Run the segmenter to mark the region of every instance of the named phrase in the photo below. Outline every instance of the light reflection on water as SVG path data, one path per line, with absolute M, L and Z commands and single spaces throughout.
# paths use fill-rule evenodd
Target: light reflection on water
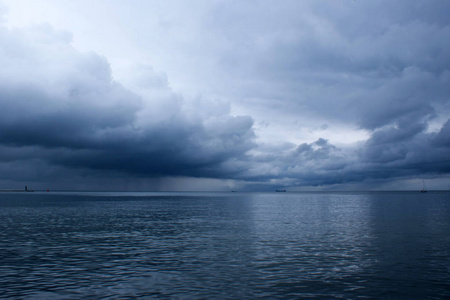
M 0 298 L 44 299 L 154 297 L 175 298 L 253 298 L 257 297 L 280 298 L 321 297 L 325 299 L 379 298 L 424 299 L 440 299 L 450 297 L 450 194 L 446 193 L 281 193 L 173 193 L 169 194 L 159 193 L 104 193 L 12 194 L 2 193 L 0 199 Z

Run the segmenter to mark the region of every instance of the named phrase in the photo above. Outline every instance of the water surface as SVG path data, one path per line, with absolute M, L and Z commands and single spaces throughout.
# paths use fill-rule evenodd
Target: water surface
M 0 297 L 15 299 L 132 298 L 136 297 L 189 299 L 208 298 L 249 299 L 259 297 L 273 298 L 374 299 L 450 299 L 450 194 L 443 192 L 416 193 L 387 192 L 383 193 L 0 193 Z

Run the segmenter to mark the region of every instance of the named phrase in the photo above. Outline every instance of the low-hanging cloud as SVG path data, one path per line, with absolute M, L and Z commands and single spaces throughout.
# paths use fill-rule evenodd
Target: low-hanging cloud
M 287 1 L 275 6 L 271 1 L 231 3 L 224 2 L 209 6 L 208 17 L 201 20 L 202 30 L 207 31 L 211 41 L 205 41 L 205 53 L 215 58 L 216 76 L 203 75 L 206 84 L 221 86 L 215 91 L 226 91 L 231 103 L 205 95 L 188 99 L 171 88 L 167 76 L 144 63 L 130 66 L 129 76 L 122 82 L 115 81 L 107 58 L 95 52 L 80 52 L 71 45 L 72 34 L 45 24 L 22 28 L 10 28 L 0 25 L 0 150 L 1 180 L 29 181 L 37 179 L 56 181 L 62 176 L 82 179 L 85 174 L 112 179 L 129 177 L 134 178 L 191 177 L 236 180 L 245 185 L 290 186 L 318 186 L 403 178 L 450 175 L 450 118 L 450 24 L 446 12 L 450 13 L 450 5 L 445 1 L 417 1 L 393 2 L 331 1 L 325 4 L 315 1 Z M 298 143 L 283 141 L 277 144 L 260 139 L 251 114 L 254 108 L 292 117 L 304 122 L 316 118 L 325 131 L 342 122 L 367 132 L 368 139 L 351 145 L 338 144 L 324 138 Z M 237 116 L 230 114 L 237 98 L 249 115 Z
M 254 146 L 253 139 L 252 118 L 245 116 L 231 116 L 227 105 L 214 105 L 196 108 L 171 91 L 164 76 L 156 73 L 150 68 L 141 68 L 137 84 L 141 86 L 143 93 L 138 95 L 113 80 L 108 62 L 105 57 L 94 53 L 82 53 L 71 47 L 71 37 L 69 33 L 56 31 L 48 24 L 24 30 L 1 28 L 0 43 L 0 61 L 3 67 L 0 72 L 0 142 L 2 146 L 2 161 L 7 161 L 14 157 L 11 152 L 24 154 L 21 158 L 26 159 L 32 165 L 32 159 L 38 158 L 52 164 L 73 168 L 122 171 L 126 173 L 150 176 L 163 176 L 226 177 L 219 166 L 231 158 L 240 158 Z M 33 149 L 34 156 L 28 151 L 22 153 L 22 149 Z

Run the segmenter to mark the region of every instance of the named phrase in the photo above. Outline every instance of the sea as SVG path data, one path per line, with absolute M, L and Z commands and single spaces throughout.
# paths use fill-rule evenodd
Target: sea
M 450 299 L 450 192 L 291 192 L 284 193 L 178 192 L 174 193 L 140 192 L 0 192 L 0 299 L 256 299 Z

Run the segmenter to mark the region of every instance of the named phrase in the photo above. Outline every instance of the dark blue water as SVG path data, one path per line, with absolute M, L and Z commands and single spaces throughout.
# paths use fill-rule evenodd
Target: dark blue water
M 450 299 L 450 193 L 401 193 L 390 193 L 172 193 L 84 193 L 0 193 L 0 298 L 23 299 L 133 298 L 137 297 L 186 299 L 215 298 L 248 299 L 260 297 L 268 298 L 379 299 Z

